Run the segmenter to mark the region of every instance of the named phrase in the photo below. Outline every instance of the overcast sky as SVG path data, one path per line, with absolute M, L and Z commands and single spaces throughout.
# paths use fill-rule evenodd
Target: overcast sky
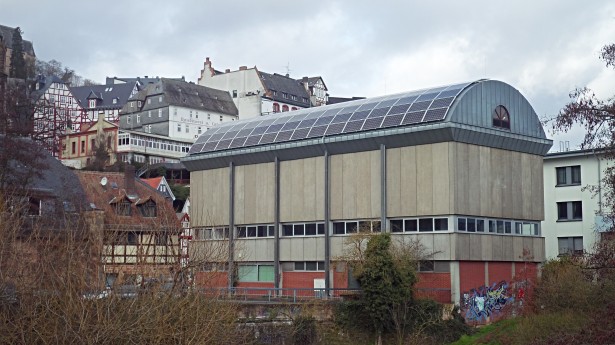
M 602 0 L 498 1 L 450 0 L 416 1 L 317 1 L 277 0 L 241 1 L 64 1 L 0 0 L 0 24 L 22 28 L 25 39 L 32 41 L 38 58 L 45 60 L 57 59 L 84 77 L 103 83 L 106 76 L 185 76 L 187 80 L 196 82 L 206 56 L 211 58 L 214 68 L 236 70 L 240 65 L 255 66 L 264 72 L 285 74 L 289 68 L 291 77 L 322 76 L 332 96 L 374 96 L 484 78 L 502 80 L 519 89 L 529 100 L 540 116 L 554 116 L 568 99 L 568 93 L 576 87 L 589 86 L 601 96 L 615 95 L 615 70 L 606 68 L 598 58 L 601 46 L 615 42 L 615 2 Z M 554 136 L 556 147 L 559 140 L 570 140 L 572 148 L 580 142 L 578 132 Z

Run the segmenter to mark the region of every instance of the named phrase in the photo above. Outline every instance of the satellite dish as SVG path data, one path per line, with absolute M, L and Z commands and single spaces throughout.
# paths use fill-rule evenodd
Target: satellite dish
M 106 186 L 108 182 L 108 179 L 106 177 L 102 177 L 101 182 L 100 180 L 100 184 L 103 186 Z

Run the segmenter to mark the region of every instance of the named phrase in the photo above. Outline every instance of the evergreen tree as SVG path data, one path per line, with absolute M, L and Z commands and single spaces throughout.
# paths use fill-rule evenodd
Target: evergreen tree
M 400 260 L 393 255 L 391 245 L 391 238 L 388 232 L 373 236 L 369 241 L 365 253 L 365 261 L 358 280 L 363 291 L 366 308 L 378 337 L 378 342 L 381 343 L 381 337 L 382 333 L 394 330 L 395 325 L 399 323 L 396 319 L 400 307 L 407 308 L 412 301 L 413 286 L 417 281 L 411 262 L 406 260 Z
M 10 62 L 10 68 L 9 75 L 11 78 L 26 79 L 27 75 L 26 63 L 24 58 L 23 49 L 23 40 L 21 35 L 22 31 L 19 27 L 14 29 L 12 39 L 12 52 Z

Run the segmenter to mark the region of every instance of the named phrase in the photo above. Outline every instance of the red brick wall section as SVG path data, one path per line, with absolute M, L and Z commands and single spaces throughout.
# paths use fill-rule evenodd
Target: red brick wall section
M 462 294 L 470 291 L 471 289 L 480 287 L 485 285 L 485 262 L 477 262 L 461 261 L 459 264 L 460 290 Z
M 334 281 L 333 288 L 339 289 L 343 289 L 348 288 L 348 272 L 346 271 L 340 272 L 334 271 L 333 279 Z
M 283 272 L 282 275 L 283 276 L 282 280 L 283 282 L 282 287 L 285 288 L 308 289 L 314 289 L 314 279 L 325 279 L 325 272 Z M 315 292 L 312 290 L 297 290 L 296 292 L 298 296 L 312 296 Z M 292 293 L 291 291 L 287 291 L 284 293 Z
M 197 272 L 195 276 L 195 283 L 197 287 L 202 289 L 208 293 L 214 293 L 216 289 L 226 288 L 228 283 L 228 277 L 227 272 Z
M 253 295 L 266 295 L 269 293 L 273 294 L 274 292 L 271 290 L 266 290 L 274 288 L 274 282 L 238 282 L 236 285 L 236 293 L 240 295 L 242 294 Z M 255 289 L 249 289 L 253 287 Z
M 451 286 L 450 273 L 419 273 L 418 276 L 419 280 L 415 286 L 415 297 L 420 298 L 429 298 L 441 303 L 451 303 Z
M 283 279 L 283 288 L 305 288 L 314 289 L 314 279 L 325 279 L 325 272 L 282 272 Z
M 498 283 L 502 281 L 506 281 L 507 283 L 511 283 L 513 279 L 512 274 L 512 262 L 489 262 L 488 265 L 489 281 L 488 285 L 490 286 L 494 284 L 494 283 Z

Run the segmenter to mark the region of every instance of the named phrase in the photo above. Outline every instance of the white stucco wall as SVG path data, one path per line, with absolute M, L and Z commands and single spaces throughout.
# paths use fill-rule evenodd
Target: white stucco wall
M 599 236 L 598 229 L 602 219 L 596 214 L 600 212 L 599 201 L 600 195 L 594 193 L 587 187 L 592 186 L 599 186 L 599 183 L 608 164 L 604 159 L 599 159 L 592 152 L 586 153 L 577 151 L 561 155 L 545 157 L 543 166 L 544 178 L 544 185 L 545 219 L 542 223 L 542 231 L 545 241 L 546 259 L 558 258 L 558 237 L 583 237 L 583 249 L 590 252 Z M 557 186 L 556 167 L 574 166 L 581 165 L 581 185 Z M 582 201 L 582 220 L 558 221 L 557 202 Z

